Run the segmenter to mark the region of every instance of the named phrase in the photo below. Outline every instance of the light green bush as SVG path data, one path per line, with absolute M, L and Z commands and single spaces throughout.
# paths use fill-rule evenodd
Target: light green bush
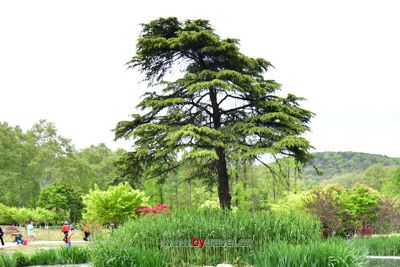
M 146 204 L 148 200 L 144 193 L 138 190 L 133 190 L 127 182 L 116 186 L 110 186 L 106 191 L 102 191 L 96 186 L 95 190 L 90 190 L 89 194 L 83 197 L 83 202 L 85 207 L 85 211 L 83 215 L 84 220 L 94 222 L 98 222 L 102 224 L 113 223 L 116 225 L 120 224 L 132 218 L 136 217 L 135 210 L 139 207 Z

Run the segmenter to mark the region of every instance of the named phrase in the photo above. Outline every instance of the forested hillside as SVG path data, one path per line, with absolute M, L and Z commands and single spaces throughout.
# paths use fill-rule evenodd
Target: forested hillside
M 386 166 L 400 165 L 400 158 L 393 158 L 382 155 L 373 154 L 356 152 L 318 152 L 313 154 L 314 158 L 311 162 L 307 164 L 303 170 L 303 175 L 306 179 L 311 177 L 316 178 L 317 172 L 313 166 L 314 166 L 321 172 L 320 179 L 329 179 L 336 175 L 347 173 L 360 172 L 365 170 L 372 165 L 376 164 L 380 164 Z

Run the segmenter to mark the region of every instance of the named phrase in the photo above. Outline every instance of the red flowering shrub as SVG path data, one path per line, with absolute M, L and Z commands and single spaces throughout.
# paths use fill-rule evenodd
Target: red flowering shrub
M 367 226 L 362 226 L 364 227 L 359 228 L 359 233 L 363 236 L 369 236 L 373 234 L 373 230 L 372 228 Z
M 167 204 L 163 204 L 157 203 L 153 208 L 149 206 L 142 206 L 136 209 L 136 211 L 135 211 L 137 215 L 152 214 L 169 214 L 173 213 L 169 210 L 169 205 Z

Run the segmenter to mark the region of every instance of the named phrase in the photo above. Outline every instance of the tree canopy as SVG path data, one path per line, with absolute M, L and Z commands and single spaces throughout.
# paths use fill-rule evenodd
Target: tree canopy
M 120 162 L 126 176 L 131 179 L 136 179 L 141 176 L 156 176 L 172 170 L 184 162 L 195 162 L 204 173 L 217 178 L 219 199 L 221 207 L 230 208 L 231 202 L 227 161 L 233 158 L 255 160 L 266 154 L 294 156 L 298 161 L 306 161 L 310 155 L 308 151 L 311 146 L 301 135 L 309 129 L 308 125 L 313 113 L 300 107 L 299 102 L 302 98 L 290 94 L 285 97 L 277 95 L 280 85 L 276 81 L 266 79 L 264 75 L 272 65 L 266 60 L 247 56 L 240 52 L 238 39 L 228 38 L 224 39 L 217 35 L 207 20 L 187 20 L 182 22 L 172 17 L 158 19 L 142 25 L 143 29 L 137 43 L 137 53 L 128 63 L 130 68 L 135 68 L 144 73 L 145 81 L 155 87 L 154 91 L 145 93 L 143 99 L 138 106 L 140 112 L 132 115 L 132 120 L 119 122 L 115 128 L 116 138 L 132 138 L 134 143 L 133 149 Z M 178 78 L 174 79 L 179 71 L 182 75 Z
M 49 210 L 55 210 L 62 218 L 67 219 L 67 218 L 73 221 L 78 221 L 81 216 L 81 211 L 83 207 L 82 198 L 82 194 L 79 190 L 74 187 L 61 184 L 53 184 L 43 189 L 40 193 L 38 204 L 42 207 Z

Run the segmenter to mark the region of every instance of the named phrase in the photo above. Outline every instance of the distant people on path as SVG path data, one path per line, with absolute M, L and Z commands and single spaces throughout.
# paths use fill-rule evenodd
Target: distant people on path
M 0 228 L 0 238 L 2 246 L 4 246 L 4 242 L 3 237 L 4 233 L 1 227 Z
M 69 233 L 70 229 L 68 222 L 69 221 L 65 221 L 63 226 L 62 227 L 61 231 L 64 233 L 64 239 L 67 238 Z
M 28 242 L 30 243 L 33 243 L 34 241 L 34 229 L 32 221 L 26 225 L 26 229 L 28 238 Z
M 88 241 L 88 237 L 90 236 L 90 233 L 88 229 L 87 223 L 84 223 L 82 227 L 82 230 L 84 234 L 84 236 L 83 240 Z

